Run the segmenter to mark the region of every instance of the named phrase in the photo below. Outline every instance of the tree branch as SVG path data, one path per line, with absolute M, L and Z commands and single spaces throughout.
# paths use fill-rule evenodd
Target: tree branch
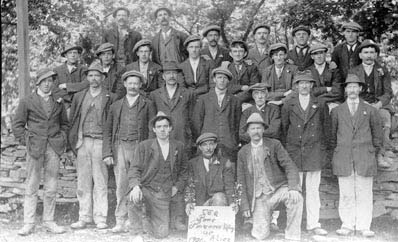
M 249 23 L 243 36 L 243 41 L 246 41 L 253 25 L 254 23 L 254 19 L 257 14 L 258 14 L 259 10 L 263 4 L 264 4 L 265 0 L 261 0 L 255 7 L 254 12 L 251 16 Z

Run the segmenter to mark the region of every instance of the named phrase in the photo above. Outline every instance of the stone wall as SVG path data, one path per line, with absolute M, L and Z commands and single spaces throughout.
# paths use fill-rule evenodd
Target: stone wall
M 24 181 L 27 175 L 27 165 L 25 161 L 26 150 L 24 146 L 20 146 L 11 136 L 1 136 L 1 143 L 0 181 L 0 214 L 10 213 L 22 207 L 24 188 Z M 398 158 L 395 156 L 391 158 L 392 166 L 388 169 L 383 171 L 379 171 L 374 183 L 374 218 L 385 214 L 389 214 L 398 220 Z M 337 206 L 339 198 L 337 180 L 332 174 L 330 167 L 322 172 L 322 177 L 320 189 L 321 205 L 321 218 L 327 219 L 332 218 L 338 218 Z M 61 165 L 58 187 L 57 200 L 58 203 L 64 203 L 77 202 L 76 195 L 76 172 L 75 167 L 69 166 L 64 167 Z M 40 200 L 43 195 L 43 188 L 41 184 L 39 194 Z

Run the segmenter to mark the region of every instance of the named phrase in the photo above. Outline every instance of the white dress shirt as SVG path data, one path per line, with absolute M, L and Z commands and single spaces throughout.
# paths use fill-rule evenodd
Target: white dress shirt
M 314 62 L 316 70 L 318 71 L 319 75 L 322 75 L 324 71 L 326 66 L 326 62 L 321 65 L 319 65 L 315 63 Z
M 209 172 L 209 168 L 210 160 L 205 158 L 203 158 L 204 165 L 206 172 Z
M 189 61 L 191 65 L 193 71 L 194 77 L 194 83 L 198 82 L 197 81 L 197 71 L 199 63 L 200 58 L 197 58 L 196 60 L 189 58 Z
M 375 64 L 368 65 L 364 63 L 362 63 L 364 70 L 367 76 L 369 76 L 371 73 L 373 69 L 374 65 Z
M 305 110 L 306 110 L 309 104 L 310 99 L 310 95 L 305 96 L 300 94 L 299 95 L 299 99 L 300 105 L 304 111 Z
M 225 96 L 226 92 L 226 90 L 222 91 L 218 90 L 220 89 L 215 88 L 215 90 L 218 100 L 218 104 L 221 108 L 222 104 L 222 102 Z
M 169 153 L 169 142 L 161 144 L 163 143 L 161 142 L 158 141 L 158 142 L 160 146 L 163 157 L 166 161 L 167 158 Z

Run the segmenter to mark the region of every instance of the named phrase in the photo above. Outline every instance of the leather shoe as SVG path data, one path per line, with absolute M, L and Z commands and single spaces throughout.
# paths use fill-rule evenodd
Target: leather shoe
M 18 235 L 22 236 L 26 236 L 34 232 L 35 225 L 33 224 L 25 224 L 18 232 L 17 231 Z
M 279 228 L 277 224 L 273 223 L 271 223 L 270 226 L 270 230 L 273 231 L 279 231 Z
M 56 223 L 52 221 L 47 221 L 49 222 L 44 222 L 43 225 L 47 231 L 55 234 L 61 234 L 66 232 L 65 228 L 56 224 Z
M 367 237 L 373 237 L 375 236 L 375 232 L 374 232 L 370 230 L 361 230 L 360 232 L 362 236 Z
M 111 232 L 114 233 L 123 233 L 127 231 L 125 229 L 123 223 L 122 224 L 118 223 L 117 222 L 116 226 L 111 229 Z
M 341 236 L 348 236 L 352 234 L 353 232 L 353 230 L 343 227 L 341 228 L 337 230 L 336 229 L 336 234 L 340 235 Z
M 317 228 L 313 228 L 315 229 L 310 230 L 310 232 L 316 235 L 326 236 L 328 233 L 326 230 L 319 227 Z
M 81 220 L 80 220 L 76 222 L 71 224 L 70 227 L 73 229 L 82 229 L 86 228 L 86 224 L 87 226 L 86 222 L 85 222 Z
M 183 219 L 181 217 L 177 217 L 174 222 L 174 228 L 178 231 L 185 231 L 187 230 L 187 226 L 183 223 Z
M 96 226 L 97 229 L 104 229 L 108 228 L 108 225 L 107 224 L 103 222 L 99 222 Z

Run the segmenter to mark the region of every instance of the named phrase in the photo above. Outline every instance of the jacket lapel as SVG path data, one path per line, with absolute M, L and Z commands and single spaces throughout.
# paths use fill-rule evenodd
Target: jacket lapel
M 221 111 L 224 111 L 227 106 L 229 105 L 230 101 L 231 98 L 229 93 L 227 92 L 224 97 L 222 103 L 221 107 Z M 217 102 L 218 104 L 218 101 Z
M 174 142 L 171 142 L 171 139 L 169 142 L 169 152 L 170 160 L 171 170 L 173 174 L 174 168 L 174 167 L 176 156 L 177 150 Z
M 294 114 L 295 112 L 296 116 L 297 116 L 305 122 L 305 115 L 300 106 L 299 97 L 297 96 L 294 100 L 291 105 L 292 105 L 292 110 Z
M 34 93 L 36 94 L 32 96 L 32 101 L 33 105 L 40 114 L 44 116 L 42 117 L 46 117 L 46 119 L 48 118 L 43 107 L 42 106 L 41 102 L 40 101 L 40 97 L 37 93 L 37 92 Z
M 169 105 L 169 101 L 168 94 L 166 88 L 166 86 L 165 86 L 161 88 L 160 91 L 159 96 L 164 102 L 168 107 Z
M 323 81 L 321 77 L 321 76 L 315 66 L 315 64 L 313 64 L 310 68 L 311 71 L 314 79 L 315 79 L 316 84 L 313 86 L 318 87 L 323 86 L 322 83 L 323 85 Z
M 343 114 L 342 116 L 343 118 L 346 122 L 352 129 L 353 130 L 354 130 L 354 126 L 352 120 L 352 116 L 349 109 L 347 101 L 340 105 L 342 105 L 342 110 Z
M 309 111 L 308 113 L 308 117 L 305 121 L 306 124 L 318 110 L 319 108 L 318 104 L 318 100 L 316 99 L 314 98 L 316 97 L 310 96 L 310 100 L 308 106 Z
M 178 86 L 171 100 L 171 107 L 170 109 L 172 113 L 172 110 L 176 107 L 180 100 L 183 94 L 183 92 L 180 86 Z
M 221 165 L 222 164 L 209 164 L 209 177 L 210 182 L 209 187 L 211 187 L 220 169 Z M 211 163 L 214 162 L 214 157 L 212 157 L 212 159 Z
M 195 162 L 196 169 L 198 172 L 200 178 L 204 186 L 206 186 L 206 170 L 204 164 L 203 158 L 202 156 L 198 156 L 198 157 Z
M 354 116 L 354 134 L 356 133 L 359 128 L 360 128 L 362 123 L 365 119 L 364 115 L 366 115 L 366 111 L 364 106 L 363 101 L 360 100 L 357 110 Z
M 159 167 L 159 162 L 160 158 L 159 160 L 161 154 L 160 147 L 158 143 L 156 138 L 154 139 L 153 140 L 153 141 L 151 145 L 151 150 L 152 150 L 150 155 L 155 159 L 153 159 L 155 162 L 154 167 Z

